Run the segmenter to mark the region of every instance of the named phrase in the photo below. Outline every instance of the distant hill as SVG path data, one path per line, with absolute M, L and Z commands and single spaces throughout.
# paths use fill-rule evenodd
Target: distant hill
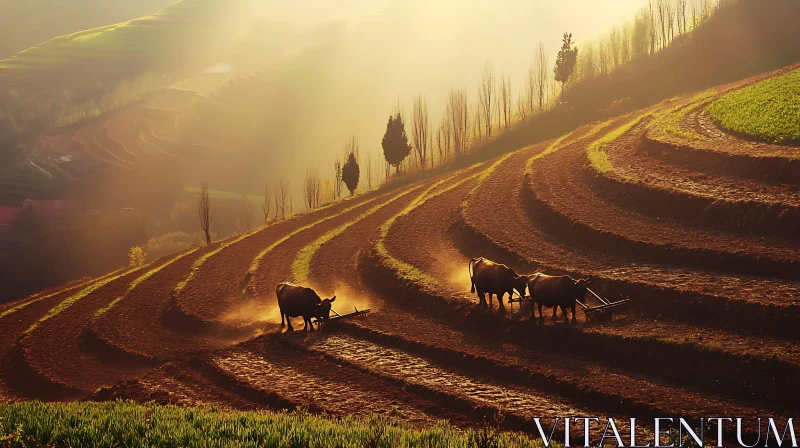
M 0 59 L 4 59 L 26 48 L 39 44 L 56 36 L 109 24 L 130 20 L 153 13 L 173 3 L 175 0 L 72 0 L 67 2 L 60 0 L 0 0 L 0 27 L 3 31 L 0 43 Z

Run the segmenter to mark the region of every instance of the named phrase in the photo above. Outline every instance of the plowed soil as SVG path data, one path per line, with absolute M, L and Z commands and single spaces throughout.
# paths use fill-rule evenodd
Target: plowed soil
M 586 126 L 555 142 L 544 142 L 456 172 L 427 173 L 409 184 L 403 182 L 237 237 L 121 275 L 23 332 L 89 284 L 72 285 L 0 307 L 0 349 L 4 355 L 0 400 L 38 399 L 56 400 L 125 398 L 188 405 L 216 404 L 241 409 L 307 407 L 310 412 L 340 415 L 384 414 L 425 426 L 444 418 L 459 426 L 474 427 L 492 415 L 503 414 L 502 429 L 536 433 L 533 417 L 589 415 L 634 416 L 644 421 L 659 416 L 737 415 L 746 418 L 792 414 L 800 397 L 796 382 L 800 374 L 800 246 L 792 230 L 794 215 L 800 206 L 795 182 L 775 181 L 772 168 L 791 181 L 793 147 L 775 148 L 723 134 L 697 106 L 680 125 L 703 136 L 698 142 L 652 140 L 648 122 L 604 146 L 613 170 L 600 174 L 588 164 L 588 146 L 632 117 Z M 479 307 L 466 269 L 470 258 L 483 256 L 508 265 L 521 274 L 540 272 L 592 278 L 591 289 L 608 298 L 628 297 L 630 311 L 607 321 L 589 321 L 579 308 L 576 320 L 532 316 L 529 304 Z M 324 298 L 336 295 L 335 311 L 371 308 L 367 317 L 323 324 L 320 332 L 285 331 L 280 325 L 274 286 L 299 275 Z M 110 136 L 144 147 L 142 135 L 156 145 L 148 152 L 201 150 L 190 142 L 163 140 L 149 133 L 144 115 L 159 116 L 158 135 L 176 139 L 175 116 L 192 95 L 176 94 L 165 107 L 122 114 L 109 127 Z M 249 104 L 240 94 L 262 79 L 234 79 L 223 93 L 203 102 L 209 116 Z M 103 121 L 80 130 L 78 139 L 108 163 L 115 163 L 112 153 L 93 144 Z M 161 269 L 131 287 L 146 271 L 163 265 Z M 142 119 L 135 132 L 119 124 Z M 756 78 L 724 87 L 720 91 L 755 82 Z

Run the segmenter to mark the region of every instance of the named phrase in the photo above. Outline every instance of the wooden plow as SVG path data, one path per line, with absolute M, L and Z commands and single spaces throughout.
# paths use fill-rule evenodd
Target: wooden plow
M 576 301 L 583 309 L 586 316 L 587 320 L 611 320 L 614 314 L 623 314 L 628 312 L 628 303 L 630 299 L 623 296 L 620 301 L 611 302 L 595 293 L 591 289 L 587 288 L 587 291 L 602 304 L 592 307 L 578 301 Z
M 354 311 L 349 313 L 344 314 L 340 314 L 333 309 L 330 310 L 333 315 L 327 318 L 323 319 L 316 318 L 312 323 L 317 325 L 318 329 L 324 324 L 328 324 L 334 322 L 344 319 L 360 316 L 365 316 L 372 310 L 368 309 L 364 309 L 360 310 L 354 306 Z
M 576 302 L 583 310 L 588 322 L 589 320 L 611 320 L 615 314 L 623 314 L 627 313 L 630 299 L 625 297 L 618 301 L 612 302 L 600 296 L 587 287 L 587 292 L 596 298 L 601 304 L 594 306 L 589 306 L 587 301 L 576 300 Z M 512 297 L 508 299 L 509 304 L 518 303 L 531 302 L 531 296 L 522 296 L 515 292 L 517 297 Z

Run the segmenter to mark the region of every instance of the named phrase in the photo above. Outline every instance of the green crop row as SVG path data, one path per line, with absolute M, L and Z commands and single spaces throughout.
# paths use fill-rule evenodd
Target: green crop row
M 142 275 L 133 280 L 124 294 L 114 299 L 106 306 L 97 310 L 93 316 L 92 320 L 98 319 L 112 309 L 142 282 L 146 280 L 160 271 L 182 258 L 198 250 L 199 249 L 195 248 L 184 252 L 172 258 L 159 266 L 147 271 Z
M 306 283 L 310 274 L 311 264 L 311 260 L 321 247 L 333 239 L 341 234 L 353 225 L 373 214 L 385 206 L 405 196 L 420 187 L 414 187 L 400 193 L 388 200 L 378 204 L 351 220 L 327 232 L 305 247 L 300 251 L 292 267 L 292 274 L 295 281 L 301 284 Z
M 587 154 L 591 167 L 601 174 L 604 174 L 614 169 L 611 163 L 605 150 L 606 146 L 619 138 L 641 122 L 644 119 L 651 116 L 652 112 L 647 112 L 641 115 L 606 134 L 601 138 L 590 144 L 587 149 Z M 604 124 L 596 126 L 595 130 L 602 128 Z
M 26 336 L 32 332 L 40 325 L 51 318 L 56 316 L 66 309 L 70 307 L 85 297 L 109 283 L 122 277 L 131 271 L 126 269 L 115 271 L 115 274 L 107 276 L 92 282 L 78 292 L 70 296 L 51 309 L 43 316 L 22 333 Z
M 199 408 L 156 405 L 118 401 L 102 403 L 46 403 L 32 402 L 0 405 L 0 446 L 103 447 L 356 447 L 472 447 L 476 446 L 527 447 L 542 446 L 540 442 L 518 434 L 502 433 L 490 427 L 476 430 L 461 430 L 443 421 L 424 429 L 412 427 L 392 417 L 381 416 L 336 418 L 311 415 L 302 410 L 289 413 L 265 411 L 250 412 L 225 410 L 214 407 Z
M 711 103 L 707 109 L 712 119 L 719 126 L 728 131 L 745 135 L 776 144 L 800 142 L 800 69 L 762 81 L 751 86 L 734 91 Z

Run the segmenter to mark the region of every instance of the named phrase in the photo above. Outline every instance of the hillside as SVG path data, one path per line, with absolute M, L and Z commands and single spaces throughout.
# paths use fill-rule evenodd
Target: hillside
M 0 41 L 0 59 L 5 59 L 26 48 L 39 44 L 59 35 L 72 33 L 81 30 L 90 29 L 110 23 L 118 23 L 144 16 L 159 10 L 175 2 L 171 0 L 150 0 L 131 2 L 120 0 L 113 1 L 91 0 L 72 1 L 67 4 L 56 0 L 35 0 L 23 2 L 4 0 L 0 4 L 4 14 L 0 18 L 0 28 L 4 30 L 4 40 Z
M 315 211 L 151 262 L 142 268 L 124 268 L 99 278 L 64 285 L 0 307 L 0 348 L 4 353 L 0 398 L 5 401 L 31 400 L 128 399 L 187 405 L 215 403 L 234 408 L 297 409 L 335 415 L 398 414 L 403 420 L 424 426 L 443 419 L 471 428 L 496 412 L 503 413 L 502 429 L 533 433 L 529 418 L 571 415 L 639 416 L 678 415 L 693 419 L 711 415 L 736 415 L 753 422 L 756 416 L 790 415 L 800 397 L 795 385 L 800 369 L 800 241 L 798 237 L 800 158 L 797 145 L 756 142 L 722 129 L 709 117 L 708 104 L 732 99 L 745 88 L 798 70 L 797 65 L 708 90 L 666 100 L 645 109 L 588 124 L 560 138 L 521 148 L 488 161 L 403 184 L 392 184 Z M 468 260 L 485 256 L 525 273 L 542 272 L 593 278 L 592 290 L 608 298 L 629 297 L 631 313 L 608 321 L 587 322 L 580 308 L 576 322 L 566 325 L 559 319 L 532 317 L 529 305 L 482 309 L 469 291 Z M 371 315 L 313 333 L 282 334 L 273 288 L 286 279 L 313 286 L 324 298 L 337 294 L 335 310 L 371 307 Z M 195 143 L 174 143 L 159 131 L 158 120 L 141 119 L 141 133 L 125 137 L 137 151 L 176 153 L 193 149 Z M 107 157 L 123 159 L 125 144 Z
M 198 56 L 191 51 L 196 48 L 198 39 L 209 40 L 209 34 L 213 34 L 227 10 L 221 2 L 213 0 L 184 0 L 175 3 L 154 14 L 123 22 L 80 31 L 55 37 L 0 61 L 0 90 L 32 91 L 37 92 L 67 89 L 77 92 L 87 87 L 79 83 L 81 77 L 89 77 L 91 81 L 103 83 L 137 75 L 147 70 L 169 64 L 175 66 L 180 59 L 185 63 Z

